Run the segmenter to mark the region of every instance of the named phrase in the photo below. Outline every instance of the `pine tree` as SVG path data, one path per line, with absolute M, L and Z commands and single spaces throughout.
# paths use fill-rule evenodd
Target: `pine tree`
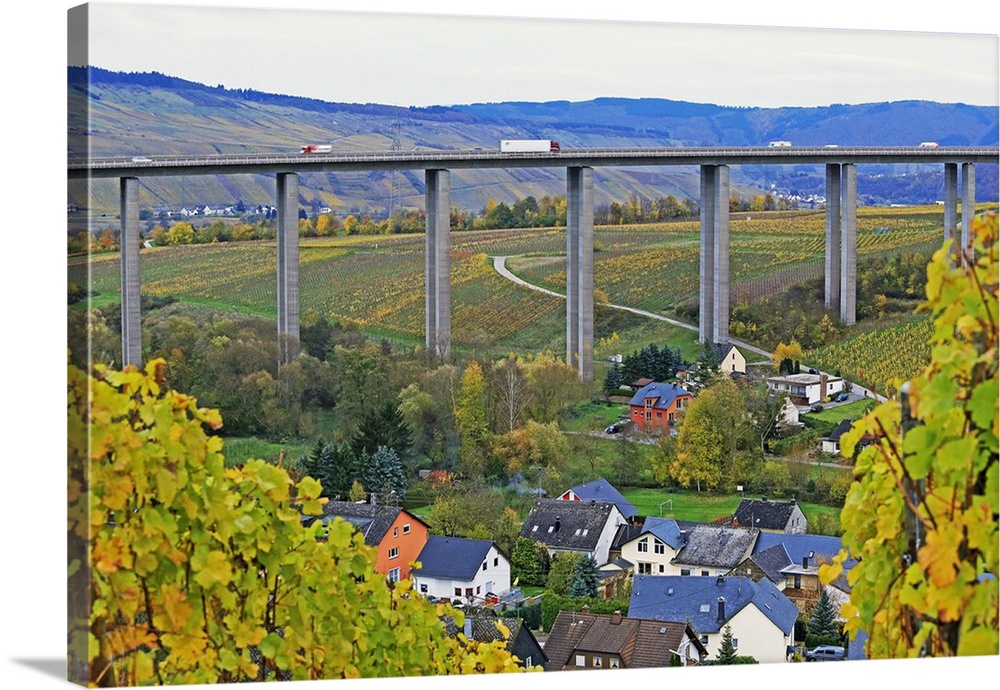
M 407 486 L 407 481 L 400 456 L 394 450 L 385 446 L 380 446 L 374 454 L 365 456 L 362 469 L 362 482 L 367 492 L 386 495 L 395 492 L 397 499 L 402 498 Z
M 821 592 L 820 598 L 810 617 L 807 629 L 806 646 L 811 647 L 822 644 L 838 644 L 841 640 L 841 635 L 836 620 L 836 614 L 832 603 L 825 588 Z
M 573 570 L 573 578 L 570 590 L 570 596 L 575 597 L 588 597 L 593 598 L 597 596 L 600 577 L 596 561 L 592 556 L 587 555 L 578 559 L 574 565 Z
M 606 396 L 610 396 L 616 394 L 623 382 L 622 367 L 618 362 L 614 362 L 606 375 L 603 386 L 603 391 Z
M 731 626 L 727 624 L 723 630 L 722 641 L 716 657 L 716 663 L 720 665 L 732 665 L 736 663 L 737 656 L 733 641 Z

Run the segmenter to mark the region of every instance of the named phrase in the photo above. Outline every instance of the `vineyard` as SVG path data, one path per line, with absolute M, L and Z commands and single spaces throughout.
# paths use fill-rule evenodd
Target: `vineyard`
M 505 255 L 510 269 L 529 282 L 563 293 L 565 288 L 565 230 L 547 229 L 452 232 L 452 344 L 458 350 L 486 349 L 491 352 L 563 350 L 565 346 L 565 308 L 563 300 L 512 284 L 494 272 L 487 257 Z M 425 311 L 423 235 L 302 238 L 300 252 L 300 307 L 392 340 L 413 345 L 423 343 Z M 603 292 L 611 303 L 667 314 L 698 301 L 698 221 L 595 228 L 595 289 Z M 250 242 L 161 247 L 141 250 L 142 293 L 269 316 L 276 314 L 276 247 L 272 243 Z M 732 299 L 753 300 L 823 274 L 824 214 L 819 211 L 794 214 L 755 213 L 731 218 L 730 256 Z M 862 368 L 867 380 L 880 386 L 888 375 L 905 374 L 927 350 L 910 344 L 918 327 L 908 324 L 881 335 L 877 332 L 813 353 L 814 365 L 835 369 Z M 889 254 L 940 241 L 941 208 L 861 208 L 858 214 L 858 256 Z M 641 319 L 597 312 L 595 341 L 618 331 L 627 351 L 649 341 L 677 339 L 677 329 L 666 324 L 640 324 Z M 117 254 L 95 256 L 90 263 L 91 288 L 105 301 L 119 293 L 119 264 Z M 69 282 L 84 285 L 87 279 L 86 260 L 70 259 Z M 866 347 L 898 365 L 896 371 L 861 358 Z

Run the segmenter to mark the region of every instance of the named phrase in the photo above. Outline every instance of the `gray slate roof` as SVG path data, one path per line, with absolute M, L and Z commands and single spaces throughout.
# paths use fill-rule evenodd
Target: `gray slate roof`
M 730 569 L 736 566 L 746 557 L 751 554 L 757 539 L 761 532 L 756 529 L 710 525 L 698 525 L 687 534 L 687 542 L 670 562 L 674 564 L 681 564 Z
M 746 527 L 754 527 L 762 529 L 783 530 L 788 523 L 796 507 L 794 500 L 789 502 L 777 501 L 772 501 L 768 499 L 751 499 L 743 498 L 733 516 L 734 523 Z
M 568 489 L 583 501 L 611 502 L 615 504 L 627 520 L 638 513 L 637 509 L 616 489 L 605 479 L 600 478 Z
M 757 554 L 779 544 L 785 548 L 791 563 L 801 564 L 803 559 L 813 553 L 810 564 L 815 566 L 817 557 L 822 557 L 826 560 L 831 560 L 840 550 L 842 546 L 842 541 L 840 537 L 810 534 L 790 534 L 761 532 L 754 548 L 753 555 Z M 848 562 L 844 567 L 851 567 L 854 563 Z
M 680 396 L 690 396 L 690 393 L 674 383 L 653 382 L 643 387 L 637 391 L 631 399 L 629 404 L 633 406 L 644 406 L 644 401 L 648 398 L 657 398 L 657 401 L 652 405 L 653 409 L 668 409 L 675 399 Z
M 324 514 L 318 518 L 325 524 L 333 521 L 336 517 L 340 517 L 354 525 L 363 534 L 366 545 L 375 546 L 379 544 L 399 514 L 403 510 L 398 507 L 338 501 L 329 501 L 324 508 Z M 420 520 L 414 516 L 415 522 Z
M 490 549 L 493 545 L 493 541 L 429 535 L 427 541 L 416 560 L 421 564 L 419 569 L 414 569 L 413 574 L 418 576 L 469 581 L 473 579 L 487 557 Z
M 651 517 L 647 517 L 644 523 L 642 533 L 650 533 L 675 550 L 679 549 L 683 545 L 684 541 L 679 525 L 675 520 L 667 518 Z
M 784 576 L 781 571 L 785 568 L 793 563 L 786 550 L 783 544 L 779 543 L 771 547 L 757 552 L 752 555 L 750 560 L 760 568 L 768 579 L 775 583 L 784 580 Z
M 716 634 L 738 613 L 748 605 L 754 605 L 786 635 L 791 633 L 799 612 L 798 607 L 765 578 L 756 583 L 748 577 L 716 577 L 635 575 L 628 615 L 663 621 L 688 622 L 697 634 Z M 724 616 L 719 618 L 719 597 L 724 599 Z
M 538 499 L 524 522 L 520 535 L 531 539 L 551 548 L 591 552 L 596 548 L 602 532 L 609 519 L 620 512 L 615 504 L 577 501 L 566 501 L 555 499 Z

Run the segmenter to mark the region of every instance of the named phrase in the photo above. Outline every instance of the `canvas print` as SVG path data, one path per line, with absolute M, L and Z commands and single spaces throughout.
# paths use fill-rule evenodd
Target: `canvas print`
M 739 666 L 746 676 L 811 663 L 816 675 L 886 659 L 998 655 L 998 36 L 176 5 L 88 3 L 68 11 L 67 122 L 68 681 L 91 687 L 521 674 L 566 683 L 569 671 L 656 669 L 664 683 L 698 684 L 702 667 Z

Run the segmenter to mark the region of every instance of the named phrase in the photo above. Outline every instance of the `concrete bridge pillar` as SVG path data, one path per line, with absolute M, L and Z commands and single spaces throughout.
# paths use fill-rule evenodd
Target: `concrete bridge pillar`
M 841 233 L 840 313 L 842 322 L 846 325 L 854 325 L 856 321 L 856 299 L 857 287 L 856 283 L 857 259 L 857 166 L 853 164 L 843 164 L 842 171 L 841 217 L 840 221 Z
M 567 363 L 577 369 L 581 381 L 592 381 L 594 364 L 593 344 L 594 332 L 593 301 L 594 290 L 593 285 L 593 169 L 589 167 L 569 167 L 567 171 L 567 287 Z
M 450 170 L 428 169 L 425 173 L 425 284 L 425 348 L 444 360 L 450 357 L 450 322 L 451 312 L 450 289 Z
M 963 250 L 969 249 L 971 238 L 971 222 L 975 214 L 975 163 L 962 163 L 961 168 L 961 246 Z
M 840 290 L 841 254 L 841 164 L 826 164 L 826 193 L 825 240 L 824 297 L 824 303 L 827 310 L 839 313 L 841 300 Z
M 298 191 L 298 175 L 294 173 L 278 173 L 277 178 L 277 201 L 276 205 L 277 219 L 277 298 L 279 365 L 292 361 L 299 352 L 300 325 L 299 274 Z
M 957 231 L 958 163 L 945 163 L 944 168 L 944 240 L 951 240 L 956 243 L 956 249 L 959 249 Z
M 138 194 L 139 180 L 134 177 L 122 177 L 120 181 L 120 204 L 121 234 L 120 239 L 122 364 L 123 368 L 129 365 L 142 366 L 142 351 L 140 301 L 140 277 L 139 254 L 140 247 Z
M 702 165 L 701 170 L 700 193 L 700 269 L 699 342 L 725 344 L 729 342 L 729 208 L 730 183 L 729 167 L 724 165 Z

